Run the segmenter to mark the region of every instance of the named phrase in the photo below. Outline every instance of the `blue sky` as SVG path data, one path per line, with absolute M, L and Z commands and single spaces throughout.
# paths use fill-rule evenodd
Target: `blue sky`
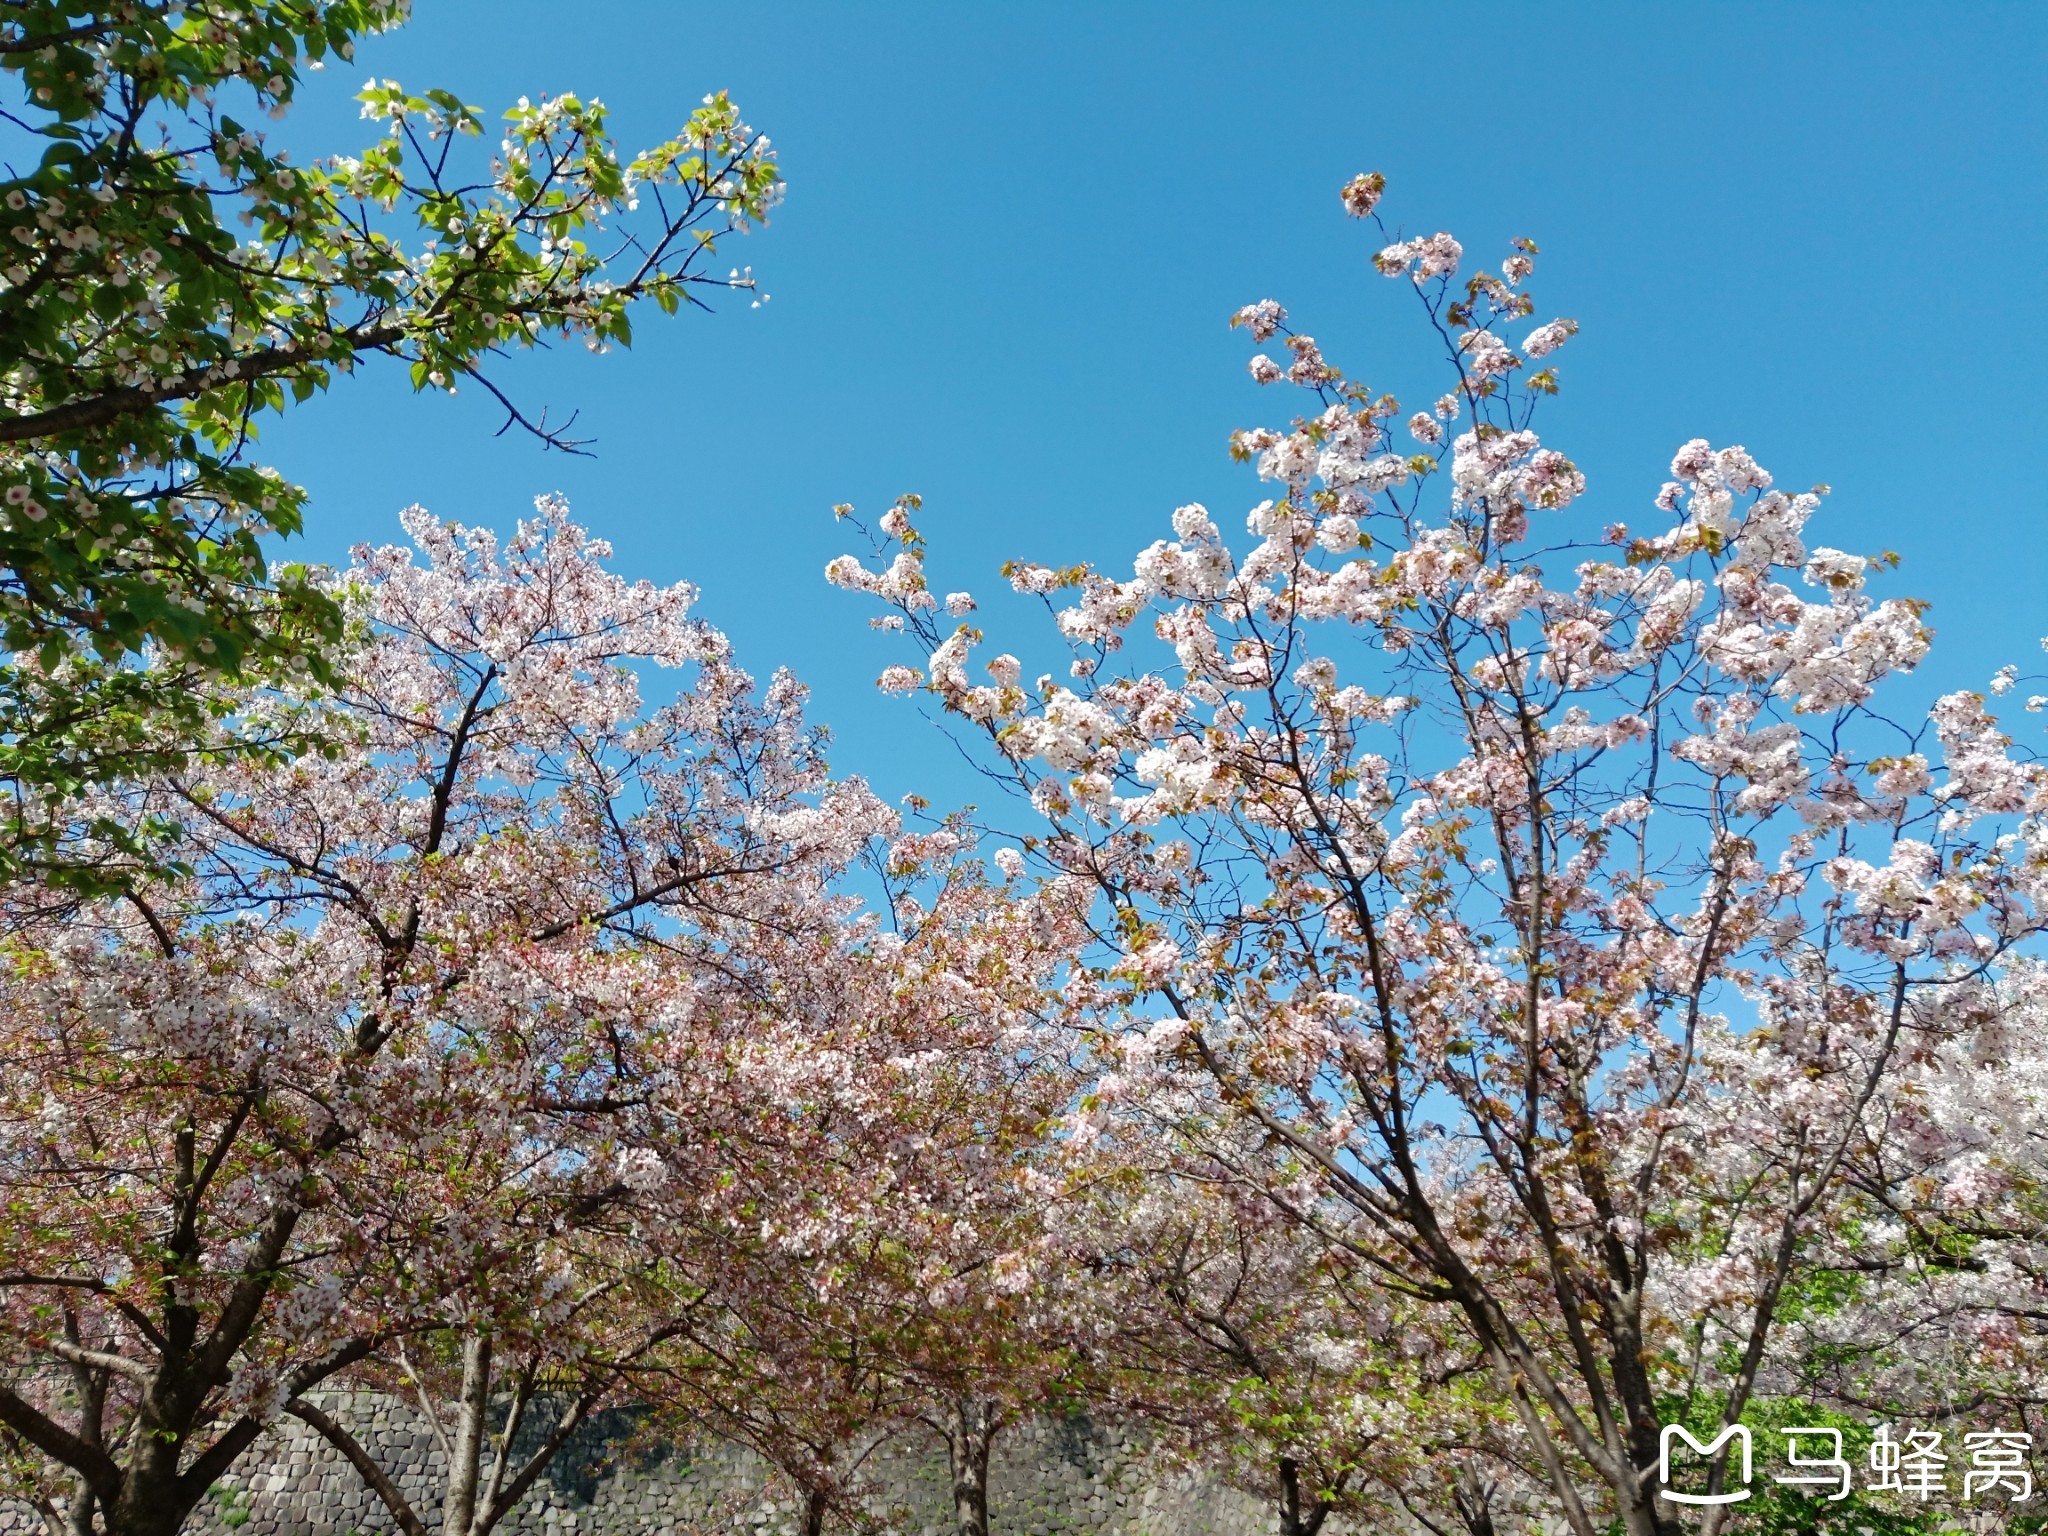
M 1230 530 L 1261 491 L 1224 452 L 1232 428 L 1283 422 L 1294 401 L 1251 384 L 1231 310 L 1270 295 L 1349 373 L 1421 405 L 1441 387 L 1406 289 L 1367 265 L 1377 241 L 1339 210 L 1336 188 L 1363 168 L 1388 175 L 1383 216 L 1412 234 L 1448 229 L 1493 270 L 1515 235 L 1536 239 L 1538 316 L 1574 315 L 1584 329 L 1559 357 L 1565 390 L 1537 424 L 1590 478 L 1574 520 L 1647 524 L 1673 448 L 1691 436 L 1746 444 L 1784 485 L 1835 487 L 1812 542 L 1906 556 L 1887 592 L 1929 597 L 1939 637 L 1925 684 L 1978 686 L 2008 659 L 2038 671 L 2048 622 L 2047 415 L 2038 388 L 2037 303 L 2048 245 L 2048 7 L 2012 4 L 1002 5 L 779 3 L 717 8 L 639 0 L 419 0 L 417 20 L 314 80 L 278 137 L 304 155 L 357 149 L 369 136 L 351 96 L 369 74 L 452 89 L 493 114 L 521 94 L 568 90 L 603 98 L 629 145 L 666 138 L 707 90 L 725 87 L 780 150 L 791 193 L 773 223 L 720 258 L 755 265 L 772 302 L 668 320 L 649 310 L 630 353 L 558 351 L 505 370 L 523 403 L 578 410 L 598 456 L 574 460 L 507 434 L 485 398 L 412 397 L 396 370 L 370 370 L 269 429 L 265 454 L 314 493 L 302 557 L 339 560 L 353 541 L 394 539 L 401 505 L 507 528 L 541 491 L 562 490 L 634 577 L 692 580 L 750 668 L 794 667 L 837 736 L 836 766 L 947 801 L 976 793 L 941 738 L 869 683 L 900 651 L 864 628 L 870 609 L 819 578 L 846 542 L 828 508 L 846 500 L 875 515 L 906 489 L 925 495 L 934 584 L 994 595 L 1000 559 L 1092 560 L 1122 572 L 1180 502 L 1203 500 Z M 996 604 L 990 636 L 1037 669 L 1043 628 L 1012 633 Z

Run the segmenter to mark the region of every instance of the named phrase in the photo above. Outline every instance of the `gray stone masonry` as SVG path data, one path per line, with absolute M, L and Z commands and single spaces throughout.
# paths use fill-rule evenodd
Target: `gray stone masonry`
M 791 1494 L 750 1451 L 715 1441 L 670 1448 L 641 1444 L 631 1413 L 615 1412 L 586 1425 L 498 1530 L 510 1536 L 789 1536 L 800 1511 Z M 1252 1536 L 1277 1528 L 1277 1519 L 1246 1495 L 1146 1457 L 1141 1437 L 1082 1418 L 1029 1420 L 997 1435 L 990 1462 L 990 1511 L 993 1536 Z M 341 1456 L 301 1422 L 289 1418 L 274 1426 L 185 1527 L 195 1536 L 386 1536 L 397 1529 L 382 1503 Z M 349 1426 L 430 1524 L 438 1529 L 445 1459 L 416 1409 L 399 1399 L 367 1394 L 329 1394 L 313 1399 Z M 907 1435 L 883 1443 L 870 1459 L 871 1513 L 898 1536 L 945 1536 L 951 1525 L 949 1479 L 943 1447 L 936 1437 Z M 42 1533 L 41 1521 L 25 1507 L 0 1502 L 0 1533 Z

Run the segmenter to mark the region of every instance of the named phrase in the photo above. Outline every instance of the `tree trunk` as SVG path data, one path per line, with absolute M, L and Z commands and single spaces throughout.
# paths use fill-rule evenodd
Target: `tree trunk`
M 957 1536 L 989 1536 L 988 1503 L 988 1469 L 991 1443 L 998 1426 L 995 1406 L 986 1400 L 964 1395 L 950 1404 L 946 1433 Z
M 1313 1498 L 1305 1511 L 1302 1505 L 1299 1464 L 1293 1457 L 1281 1456 L 1278 1463 L 1280 1536 L 1317 1536 L 1327 1516 L 1330 1505 L 1322 1498 Z
M 1461 1464 L 1452 1494 L 1454 1506 L 1469 1536 L 1495 1536 L 1495 1524 L 1490 1511 L 1496 1485 L 1481 1478 L 1469 1460 Z
M 487 1334 L 475 1333 L 463 1339 L 463 1377 L 455 1433 L 449 1448 L 450 1462 L 441 1528 L 442 1536 L 472 1536 L 483 1446 L 488 1434 L 487 1418 L 493 1348 Z
M 1652 1464 L 1645 1476 L 1638 1477 L 1635 1490 L 1617 1490 L 1624 1528 L 1629 1536 L 1684 1536 L 1684 1530 L 1675 1516 L 1667 1512 L 1658 1496 L 1661 1487 Z
M 828 1501 L 826 1493 L 822 1489 L 806 1488 L 801 1528 L 801 1536 L 822 1536 Z
M 102 1530 L 106 1536 L 178 1536 L 197 1501 L 168 1497 L 160 1502 L 152 1500 L 147 1492 L 135 1497 L 134 1492 L 141 1485 L 131 1481 L 124 1490 L 124 1497 L 105 1514 Z
M 75 1480 L 74 1491 L 67 1507 L 64 1536 L 93 1536 L 97 1501 L 90 1486 L 82 1476 Z
M 145 1398 L 136 1417 L 133 1439 L 118 1498 L 102 1515 L 105 1536 L 176 1536 L 205 1493 L 178 1475 L 186 1438 L 179 1431 L 196 1417 L 180 1393 L 158 1387 Z

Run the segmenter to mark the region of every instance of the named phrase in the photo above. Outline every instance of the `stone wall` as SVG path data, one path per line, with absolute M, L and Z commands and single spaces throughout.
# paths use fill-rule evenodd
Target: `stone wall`
M 647 1447 L 635 1436 L 632 1416 L 620 1413 L 595 1421 L 570 1444 L 501 1527 L 510 1536 L 784 1536 L 795 1529 L 796 1502 L 751 1452 L 717 1441 L 675 1448 Z M 1079 1419 L 1027 1421 L 997 1436 L 990 1467 L 990 1514 L 994 1536 L 1249 1536 L 1277 1524 L 1246 1495 L 1153 1462 L 1132 1435 Z M 256 1445 L 185 1528 L 195 1536 L 385 1536 L 397 1529 L 382 1503 L 335 1450 L 297 1420 L 286 1419 Z M 315 1399 L 352 1429 L 430 1524 L 437 1526 L 445 1459 L 417 1411 L 396 1398 L 334 1395 Z M 952 1521 L 944 1446 L 933 1436 L 906 1436 L 882 1444 L 870 1459 L 871 1511 L 888 1530 L 907 1536 L 944 1536 Z M 41 1532 L 41 1522 L 25 1508 L 0 1505 L 0 1533 Z

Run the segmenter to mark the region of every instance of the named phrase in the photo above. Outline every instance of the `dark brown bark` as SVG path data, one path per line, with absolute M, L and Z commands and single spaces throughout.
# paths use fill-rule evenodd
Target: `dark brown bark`
M 1319 1498 L 1311 1499 L 1307 1508 L 1303 1508 L 1299 1463 L 1294 1458 L 1282 1455 L 1278 1464 L 1280 1491 L 1279 1511 L 1281 1536 L 1318 1536 L 1330 1510 L 1329 1502 Z
M 805 1500 L 801 1526 L 801 1536 L 822 1536 L 829 1499 L 824 1490 L 816 1488 L 805 1489 Z
M 72 432 L 107 426 L 126 418 L 138 417 L 162 404 L 195 397 L 210 388 L 239 383 L 321 361 L 310 348 L 298 344 L 260 351 L 233 359 L 237 370 L 231 378 L 220 374 L 220 363 L 187 367 L 171 381 L 151 388 L 121 386 L 25 415 L 0 418 L 0 442 L 36 441 Z M 403 337 L 402 327 L 384 326 L 357 332 L 340 332 L 339 345 L 323 355 L 348 355 L 389 346 Z

